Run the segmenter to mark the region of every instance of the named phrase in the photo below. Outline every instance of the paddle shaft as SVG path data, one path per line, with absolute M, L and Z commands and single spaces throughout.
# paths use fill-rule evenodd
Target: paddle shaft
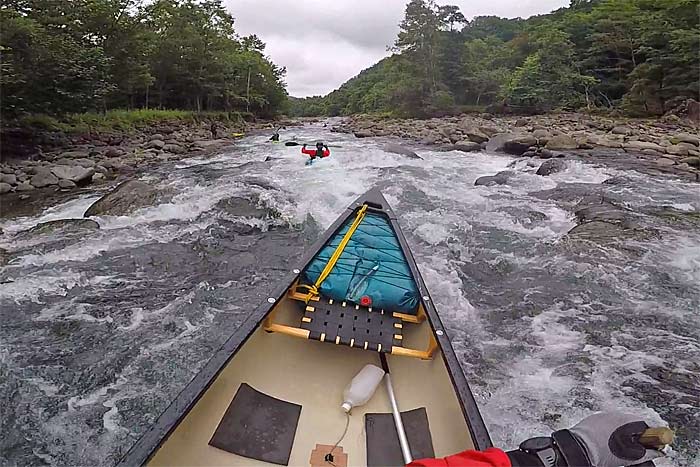
M 284 143 L 284 145 L 289 147 L 296 146 L 303 146 L 303 145 L 315 147 L 315 143 L 301 143 L 294 141 L 288 141 Z M 328 148 L 342 148 L 342 146 L 336 145 L 327 145 Z
M 394 392 L 387 360 L 384 354 L 380 352 L 380 360 L 385 373 L 384 377 L 387 390 L 392 409 L 393 416 L 405 465 L 409 464 L 413 461 L 404 426 Z

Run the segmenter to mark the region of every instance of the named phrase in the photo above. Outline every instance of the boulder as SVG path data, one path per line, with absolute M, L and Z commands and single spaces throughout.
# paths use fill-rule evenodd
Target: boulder
M 157 139 L 151 139 L 145 146 L 145 148 L 150 149 L 161 149 L 165 146 L 165 142 L 163 140 Z
M 52 167 L 51 172 L 60 179 L 69 180 L 77 184 L 88 182 L 90 181 L 92 176 L 95 172 L 94 168 L 87 168 L 79 166 L 68 166 L 61 165 Z
M 523 127 L 527 126 L 529 122 L 527 119 L 521 118 L 519 119 L 517 119 L 514 124 L 515 127 Z
M 35 169 L 36 174 L 30 179 L 30 184 L 36 188 L 42 188 L 47 186 L 56 185 L 59 179 L 53 174 L 51 170 L 45 167 L 39 167 Z
M 578 145 L 577 141 L 571 137 L 567 135 L 558 135 L 550 138 L 545 146 L 547 149 L 562 150 L 577 149 Z
M 4 182 L 0 182 L 0 194 L 8 193 L 12 191 L 12 186 L 9 184 Z
M 151 135 L 148 139 L 150 140 L 148 141 L 157 140 L 163 140 L 165 139 L 163 135 L 158 133 Z
M 355 137 L 359 138 L 374 137 L 374 133 L 370 130 L 358 130 L 353 133 Z
M 687 157 L 680 160 L 681 161 L 678 162 L 687 164 L 692 167 L 699 168 L 700 168 L 700 157 L 692 156 L 694 157 Z
M 162 149 L 167 152 L 175 154 L 182 154 L 186 152 L 186 149 L 178 144 L 165 144 Z
M 624 149 L 636 150 L 640 151 L 645 149 L 649 149 L 663 153 L 665 148 L 655 143 L 643 141 L 629 141 L 623 144 Z
M 489 126 L 479 126 L 478 129 L 480 131 L 484 134 L 488 136 L 490 138 L 499 133 L 500 131 L 496 128 Z
M 122 183 L 91 205 L 85 213 L 83 217 L 88 217 L 98 215 L 127 215 L 137 209 L 149 206 L 155 204 L 159 196 L 158 190 L 141 181 L 131 180 Z
M 681 143 L 687 143 L 691 144 L 695 146 L 700 146 L 700 136 L 684 133 L 682 134 L 678 134 L 671 138 L 671 142 L 675 144 Z
M 194 146 L 204 149 L 217 146 L 222 145 L 227 143 L 227 141 L 223 139 L 216 139 L 212 140 L 198 140 L 193 142 Z
M 548 159 L 540 165 L 536 173 L 537 175 L 546 176 L 565 170 L 567 168 L 567 164 L 565 160 L 559 159 Z
M 35 189 L 35 187 L 29 182 L 22 182 L 17 185 L 16 190 L 17 191 L 30 191 Z
M 633 130 L 630 127 L 626 126 L 616 126 L 612 128 L 611 133 L 620 135 L 624 135 L 628 136 L 633 134 Z
M 4 166 L 0 167 L 0 173 L 9 174 L 14 174 L 15 172 L 15 170 L 8 166 Z
M 527 151 L 532 146 L 536 145 L 537 141 L 535 137 L 531 135 L 519 134 L 511 134 L 503 140 L 500 149 L 507 153 L 515 155 L 520 155 Z
M 60 155 L 64 158 L 70 159 L 81 158 L 85 158 L 89 157 L 89 151 L 83 151 L 77 150 L 79 151 L 70 151 L 64 152 Z
M 451 150 L 465 152 L 472 152 L 479 151 L 482 149 L 481 145 L 475 142 L 465 140 L 457 143 L 453 145 L 450 149 Z
M 463 123 L 462 133 L 467 136 L 470 141 L 477 143 L 483 143 L 489 140 L 489 136 L 482 131 L 478 128 L 471 125 L 472 124 L 467 124 Z
M 657 165 L 662 166 L 671 166 L 676 164 L 675 160 L 668 158 L 664 157 L 660 157 L 654 161 Z
M 383 150 L 386 152 L 402 155 L 412 159 L 423 159 L 413 151 L 403 146 L 396 144 L 388 144 L 383 147 Z
M 95 162 L 91 159 L 81 158 L 77 159 L 74 159 L 73 163 L 85 168 L 90 168 L 95 166 Z M 72 165 L 74 164 L 70 164 L 68 165 Z
M 59 188 L 69 189 L 77 187 L 76 183 L 68 179 L 60 179 L 58 183 Z
M 539 144 L 547 144 L 547 143 L 552 137 L 552 136 L 548 130 L 542 129 L 537 129 L 532 132 L 532 135 L 538 140 Z
M 502 171 L 493 176 L 484 176 L 480 177 L 475 181 L 474 186 L 487 186 L 500 185 L 507 184 L 508 180 L 514 176 L 516 172 L 510 171 Z
M 4 173 L 0 174 L 0 183 L 9 184 L 9 185 L 13 185 L 17 184 L 17 178 L 15 174 L 7 174 Z
M 550 159 L 554 157 L 557 157 L 557 154 L 552 151 L 548 149 L 545 148 L 535 154 L 542 159 Z
M 92 179 L 91 177 L 92 182 L 96 182 L 104 180 L 106 178 L 104 174 L 100 172 L 95 172 L 97 173 L 93 174 Z
M 105 157 L 110 158 L 120 157 L 124 154 L 122 150 L 114 147 L 110 147 L 105 151 L 104 155 Z
M 681 156 L 687 156 L 689 152 L 688 148 L 687 147 L 676 144 L 677 145 L 672 145 L 668 146 L 665 148 L 667 153 L 670 154 Z

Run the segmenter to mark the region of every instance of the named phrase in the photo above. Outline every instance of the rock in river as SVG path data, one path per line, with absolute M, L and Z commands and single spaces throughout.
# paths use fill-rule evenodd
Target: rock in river
M 478 178 L 475 182 L 475 186 L 485 186 L 502 185 L 507 183 L 509 179 L 515 175 L 515 172 L 511 171 L 502 171 L 493 176 L 483 176 Z
M 58 233 L 56 232 L 64 233 L 83 230 L 95 230 L 100 228 L 99 224 L 93 220 L 89 219 L 63 219 L 59 220 L 51 221 L 41 223 L 21 233 L 26 234 L 37 234 Z
M 155 204 L 159 196 L 159 191 L 143 182 L 134 180 L 130 180 L 122 183 L 91 205 L 85 213 L 84 217 L 100 215 L 127 215 L 137 209 L 149 206 Z
M 388 144 L 382 149 L 386 152 L 403 155 L 409 158 L 416 159 L 423 159 L 413 151 L 403 146 L 396 144 Z
M 75 166 L 57 165 L 52 168 L 51 171 L 54 175 L 60 179 L 69 180 L 77 184 L 86 183 L 90 182 L 92 176 L 95 172 L 94 168 L 88 168 L 80 166 Z
M 567 168 L 567 164 L 564 160 L 560 159 L 548 159 L 541 164 L 536 173 L 538 175 L 547 176 L 564 170 Z

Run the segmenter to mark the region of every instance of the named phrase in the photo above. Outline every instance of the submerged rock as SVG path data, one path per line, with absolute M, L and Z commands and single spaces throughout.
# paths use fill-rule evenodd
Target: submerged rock
M 21 234 L 37 234 L 58 233 L 56 232 L 65 233 L 74 231 L 89 230 L 96 230 L 100 228 L 99 224 L 95 221 L 90 219 L 63 219 L 41 223 L 25 231 L 21 232 Z
M 388 144 L 382 149 L 386 152 L 403 155 L 409 158 L 416 159 L 423 159 L 418 154 L 411 150 L 403 146 L 396 144 Z
M 91 205 L 85 213 L 84 217 L 100 215 L 127 215 L 137 209 L 153 205 L 157 202 L 160 192 L 156 189 L 143 182 L 134 180 L 130 180 L 122 183 Z

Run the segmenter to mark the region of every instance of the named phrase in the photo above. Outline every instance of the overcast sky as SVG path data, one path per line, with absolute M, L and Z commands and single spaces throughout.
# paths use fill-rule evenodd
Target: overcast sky
M 274 62 L 287 68 L 287 82 L 290 95 L 300 97 L 326 94 L 388 54 L 386 48 L 394 42 L 407 0 L 225 0 L 226 5 L 236 19 L 236 29 L 240 35 L 257 34 L 266 44 L 266 52 Z M 525 17 L 548 12 L 569 4 L 569 0 L 454 0 L 437 3 L 458 5 L 467 19 L 482 15 L 497 15 L 503 17 Z

